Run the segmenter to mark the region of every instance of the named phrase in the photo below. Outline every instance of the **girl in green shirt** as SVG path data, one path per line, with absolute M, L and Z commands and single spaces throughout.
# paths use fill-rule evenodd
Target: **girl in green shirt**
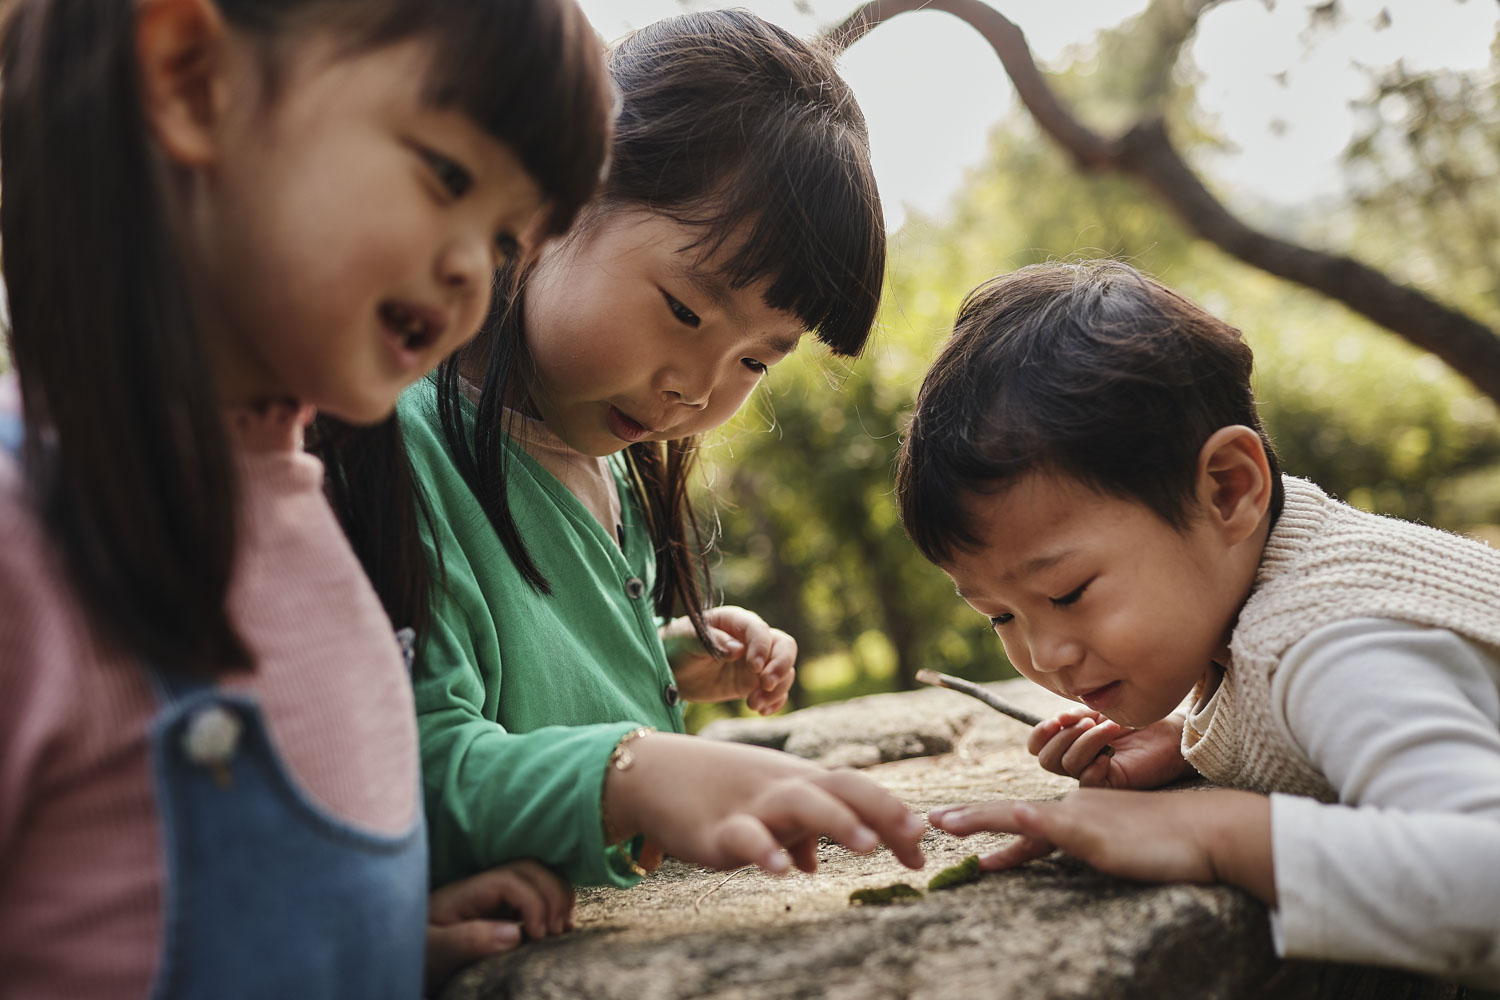
M 405 396 L 388 439 L 403 438 L 409 463 L 333 462 L 335 499 L 394 620 L 420 635 L 414 668 L 435 884 L 514 857 L 537 857 L 579 884 L 631 885 L 658 851 L 708 866 L 814 869 L 820 834 L 863 852 L 885 841 L 905 864 L 920 866 L 923 822 L 870 780 L 772 751 L 682 736 L 681 700 L 743 699 L 762 713 L 780 708 L 792 679 L 796 642 L 745 609 L 709 606 L 704 547 L 685 494 L 699 435 L 725 422 L 809 330 L 838 355 L 857 355 L 873 326 L 885 265 L 884 225 L 862 115 L 828 54 L 745 12 L 721 11 L 672 17 L 631 35 L 608 55 L 622 103 L 604 192 L 569 234 L 500 277 L 501 294 L 478 340 Z M 419 507 L 381 484 L 414 478 Z M 418 541 L 432 571 L 399 547 L 391 538 Z

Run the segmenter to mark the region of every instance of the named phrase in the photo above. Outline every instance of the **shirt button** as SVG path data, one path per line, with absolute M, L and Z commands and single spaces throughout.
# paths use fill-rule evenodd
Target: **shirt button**
M 642 597 L 645 592 L 645 584 L 640 578 L 632 577 L 626 581 L 625 587 L 627 595 L 632 599 L 638 599 Z
M 680 702 L 680 693 L 675 683 L 668 683 L 665 687 L 662 694 L 663 700 L 668 707 L 674 707 Z

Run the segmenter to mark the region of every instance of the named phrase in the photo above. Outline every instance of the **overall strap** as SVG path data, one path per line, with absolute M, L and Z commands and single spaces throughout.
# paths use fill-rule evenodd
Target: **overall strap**
M 0 448 L 10 453 L 18 458 L 24 441 L 24 425 L 20 417 L 15 414 L 0 412 Z
M 198 677 L 179 671 L 150 666 L 146 671 L 149 680 L 163 703 L 169 704 L 183 701 L 197 693 L 215 689 L 217 685 L 215 679 Z

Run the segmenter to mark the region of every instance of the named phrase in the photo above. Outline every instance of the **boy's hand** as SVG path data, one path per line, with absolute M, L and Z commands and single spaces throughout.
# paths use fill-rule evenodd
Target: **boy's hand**
M 486 956 L 511 950 L 522 942 L 522 929 L 531 941 L 572 929 L 573 889 L 537 861 L 525 860 L 502 865 L 439 888 L 430 895 L 426 948 L 426 991 L 431 996 L 455 971 Z
M 925 863 L 919 844 L 927 824 L 876 783 L 853 770 L 831 770 L 779 751 L 677 734 L 649 733 L 631 742 L 632 766 L 607 772 L 603 801 L 613 831 L 623 839 L 642 833 L 670 856 L 708 867 L 726 870 L 752 863 L 778 875 L 793 865 L 807 873 L 817 870 L 819 837 L 826 835 L 856 853 L 870 853 L 883 841 L 907 867 L 919 868 Z
M 1174 715 L 1139 730 L 1128 729 L 1091 710 L 1079 709 L 1066 711 L 1033 727 L 1026 747 L 1043 768 L 1054 773 L 1077 778 L 1081 785 L 1121 789 L 1147 789 L 1159 787 L 1192 773 L 1192 768 L 1181 755 L 1182 717 Z M 1100 752 L 1106 745 L 1113 748 L 1113 756 L 1101 756 Z
M 749 709 L 768 716 L 784 706 L 795 675 L 797 644 L 789 634 L 769 626 L 760 616 L 740 607 L 724 606 L 707 610 L 703 616 L 712 638 L 725 655 L 719 660 L 703 648 L 687 618 L 675 618 L 660 631 L 672 655 L 668 658 L 679 690 L 686 701 L 713 702 L 744 698 Z
M 1054 802 L 1003 801 L 935 809 L 928 816 L 935 827 L 962 837 L 981 831 L 1017 833 L 1021 838 L 979 859 L 984 870 L 1007 869 L 1059 849 L 1108 874 L 1145 881 L 1223 882 L 1240 886 L 1272 906 L 1276 898 L 1271 852 L 1270 799 L 1254 793 L 1227 789 L 1181 792 L 1151 793 L 1082 788 Z

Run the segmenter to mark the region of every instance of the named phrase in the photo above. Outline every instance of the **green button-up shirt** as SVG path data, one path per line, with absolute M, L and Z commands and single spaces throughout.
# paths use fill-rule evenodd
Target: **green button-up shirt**
M 636 880 L 621 849 L 603 843 L 600 799 L 608 758 L 621 735 L 640 725 L 682 732 L 682 709 L 666 691 L 672 680 L 652 604 L 655 558 L 636 503 L 616 465 L 624 525 L 623 550 L 568 489 L 509 437 L 507 489 L 513 517 L 534 561 L 551 585 L 551 595 L 540 594 L 523 579 L 450 456 L 438 417 L 434 384 L 425 378 L 406 392 L 399 403 L 400 422 L 418 485 L 430 502 L 435 526 L 423 536 L 436 578 L 433 626 L 419 641 L 414 678 L 422 751 L 433 882 L 436 886 L 509 860 L 530 857 L 546 863 L 577 885 L 630 885 Z M 472 420 L 475 408 L 463 401 L 465 420 Z

